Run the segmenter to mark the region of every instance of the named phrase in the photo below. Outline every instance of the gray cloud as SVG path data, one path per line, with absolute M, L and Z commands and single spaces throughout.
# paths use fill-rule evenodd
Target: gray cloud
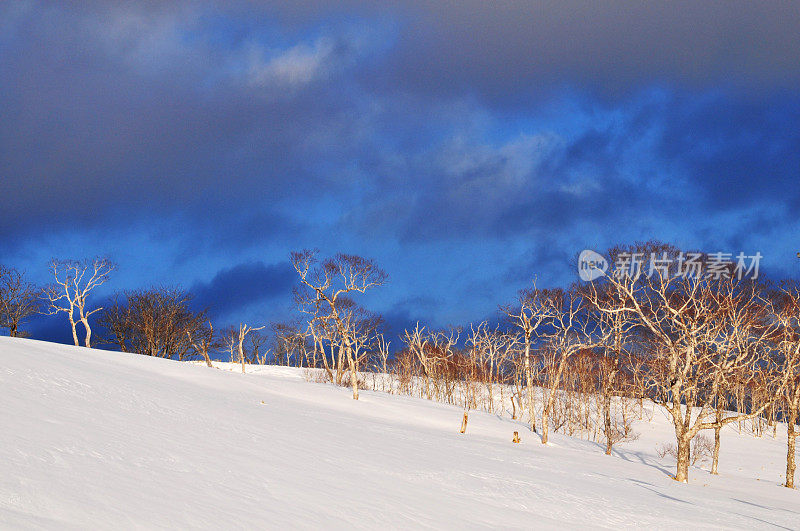
M 198 250 L 231 267 L 259 255 L 247 246 L 269 246 L 272 261 L 293 247 L 314 246 L 417 257 L 390 263 L 395 268 L 441 267 L 446 278 L 461 259 L 448 254 L 481 242 L 498 252 L 496 282 L 506 284 L 530 277 L 533 269 L 556 269 L 577 245 L 612 245 L 620 240 L 683 237 L 693 245 L 743 232 L 735 210 L 756 208 L 749 218 L 779 225 L 800 205 L 797 83 L 800 76 L 799 12 L 792 4 L 727 2 L 613 4 L 488 2 L 470 0 L 454 3 L 412 1 L 381 4 L 300 0 L 293 2 L 147 2 L 6 2 L 0 9 L 0 162 L 4 192 L 0 214 L 0 244 L 40 242 L 67 228 L 78 243 L 81 235 L 142 230 L 170 237 L 164 263 L 199 264 Z M 236 283 L 254 282 L 267 271 L 245 268 Z M 386 302 L 398 322 L 416 315 Z M 464 264 L 468 275 L 485 280 L 491 274 Z M 746 234 L 775 239 L 764 227 Z M 451 299 L 443 302 L 429 311 L 444 314 Z M 208 300 L 222 300 L 209 286 Z M 496 288 L 483 281 L 486 294 Z
M 383 71 L 384 86 L 398 86 L 446 96 L 455 91 L 476 94 L 496 104 L 526 104 L 569 85 L 580 85 L 612 99 L 629 95 L 643 84 L 659 83 L 691 89 L 703 89 L 721 84 L 749 93 L 762 93 L 795 88 L 800 78 L 800 13 L 792 3 L 719 2 L 636 2 L 588 3 L 575 0 L 531 2 L 465 0 L 457 3 L 411 1 L 393 4 L 403 16 L 394 66 Z

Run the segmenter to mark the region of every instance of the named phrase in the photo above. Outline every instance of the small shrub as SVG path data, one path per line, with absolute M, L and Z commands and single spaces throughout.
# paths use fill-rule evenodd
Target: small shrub
M 709 438 L 703 435 L 698 435 L 692 439 L 690 449 L 690 464 L 693 466 L 704 462 L 711 458 L 713 451 L 713 444 Z M 668 455 L 677 460 L 677 447 L 673 444 L 662 444 L 656 447 L 656 452 L 660 459 Z

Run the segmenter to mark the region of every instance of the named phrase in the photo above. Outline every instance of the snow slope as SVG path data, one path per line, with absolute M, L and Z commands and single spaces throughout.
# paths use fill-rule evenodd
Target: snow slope
M 695 468 L 688 486 L 670 480 L 671 461 L 656 457 L 655 445 L 670 440 L 670 428 L 658 412 L 650 423 L 638 423 L 641 439 L 621 446 L 618 456 L 605 456 L 597 444 L 556 434 L 548 447 L 516 421 L 473 411 L 466 436 L 458 433 L 462 410 L 422 400 L 369 392 L 353 402 L 349 390 L 305 381 L 299 371 L 257 367 L 258 373 L 244 375 L 193 364 L 3 337 L 0 343 L 0 528 L 410 528 L 698 527 L 763 528 L 800 528 L 800 492 L 779 487 L 785 440 L 757 439 L 728 430 L 724 435 L 720 477 Z M 513 430 L 519 430 L 524 442 L 511 444 Z

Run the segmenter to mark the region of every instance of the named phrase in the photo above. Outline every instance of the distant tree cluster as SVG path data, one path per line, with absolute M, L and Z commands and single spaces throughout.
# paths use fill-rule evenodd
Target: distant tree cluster
M 189 307 L 191 295 L 177 288 L 151 288 L 153 289 L 129 291 L 114 296 L 113 303 L 100 314 L 99 322 L 108 332 L 110 342 L 124 352 L 130 352 L 182 361 L 194 356 L 197 351 L 193 346 L 194 340 L 202 340 L 210 331 L 206 331 L 208 323 L 204 312 L 194 312 Z

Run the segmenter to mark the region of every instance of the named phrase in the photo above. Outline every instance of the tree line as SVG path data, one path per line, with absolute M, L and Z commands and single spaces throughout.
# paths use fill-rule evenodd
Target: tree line
M 292 321 L 255 327 L 244 323 L 215 331 L 206 311 L 191 310 L 191 294 L 173 287 L 118 292 L 104 308 L 89 306 L 90 292 L 107 281 L 115 266 L 108 259 L 51 262 L 54 283 L 38 289 L 12 268 L 0 267 L 0 324 L 13 336 L 24 335 L 19 325 L 35 313 L 65 314 L 75 343 L 79 345 L 78 326 L 84 330 L 84 346 L 93 345 L 90 317 L 95 314 L 106 334 L 99 340 L 122 351 L 180 360 L 201 359 L 211 367 L 212 354 L 222 352 L 245 369 L 247 363 L 273 363 L 313 369 L 322 379 L 350 387 L 355 400 L 363 388 L 415 395 L 472 409 L 481 409 L 525 420 L 546 444 L 552 430 L 604 441 L 607 455 L 618 442 L 636 437 L 630 423 L 646 415 L 648 402 L 664 408 L 674 428 L 675 440 L 670 450 L 676 459 L 675 480 L 687 482 L 701 432 L 713 433 L 711 473 L 717 474 L 722 428 L 730 423 L 759 436 L 782 421 L 787 425 L 786 487 L 794 487 L 797 424 L 800 413 L 800 286 L 794 281 L 767 282 L 738 278 L 731 269 L 712 277 L 682 274 L 676 267 L 681 250 L 655 241 L 610 249 L 607 254 L 612 260 L 625 253 L 657 253 L 673 264 L 650 274 L 611 274 L 565 288 L 545 289 L 533 285 L 520 291 L 515 299 L 498 307 L 499 322 L 435 330 L 419 322 L 403 332 L 392 354 L 381 317 L 358 304 L 357 298 L 387 282 L 388 276 L 373 260 L 341 253 L 325 259 L 312 249 L 290 253 L 290 259 L 299 279 L 293 295 L 298 312 Z
M 700 432 L 713 432 L 711 473 L 718 474 L 722 427 L 737 423 L 741 430 L 749 421 L 758 435 L 781 420 L 787 423 L 786 487 L 794 487 L 798 413 L 800 409 L 800 285 L 790 280 L 768 283 L 735 275 L 735 264 L 716 265 L 716 276 L 689 275 L 679 270 L 681 250 L 656 241 L 612 248 L 606 253 L 613 261 L 622 254 L 659 255 L 665 265 L 649 275 L 634 272 L 601 276 L 593 281 L 555 289 L 525 288 L 514 301 L 499 307 L 502 323 L 491 327 L 487 322 L 437 331 L 420 324 L 402 334 L 400 350 L 390 357 L 378 318 L 356 305 L 352 298 L 384 283 L 387 275 L 371 261 L 345 254 L 319 261 L 315 251 L 294 252 L 291 258 L 301 282 L 294 296 L 306 318 L 293 343 L 315 353 L 328 380 L 352 387 L 354 400 L 371 375 L 373 388 L 419 395 L 429 399 L 502 413 L 508 408 L 515 419 L 526 415 L 531 428 L 547 444 L 551 429 L 603 437 L 609 455 L 615 443 L 635 436 L 631 429 L 632 416 L 643 414 L 645 400 L 664 408 L 675 430 L 675 479 L 686 483 Z M 701 263 L 711 263 L 712 257 L 695 253 Z M 388 383 L 374 374 L 391 375 Z

